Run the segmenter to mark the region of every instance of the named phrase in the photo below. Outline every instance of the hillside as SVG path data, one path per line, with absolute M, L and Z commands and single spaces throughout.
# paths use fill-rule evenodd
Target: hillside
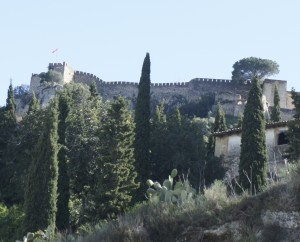
M 81 242 L 86 241 L 90 242 L 103 241 L 193 241 L 214 242 L 237 241 L 271 241 L 275 242 L 288 241 L 299 241 L 300 237 L 300 229 L 299 194 L 300 181 L 299 177 L 300 171 L 299 166 L 291 165 L 289 173 L 286 173 L 287 177 L 280 182 L 277 182 L 272 185 L 264 192 L 254 196 L 238 196 L 233 192 L 229 198 L 225 185 L 219 182 L 215 182 L 213 186 L 205 190 L 203 195 L 199 196 L 191 202 L 180 205 L 172 205 L 164 203 L 154 204 L 153 203 L 138 205 L 128 213 L 118 218 L 118 220 L 97 226 L 92 233 L 75 241 Z

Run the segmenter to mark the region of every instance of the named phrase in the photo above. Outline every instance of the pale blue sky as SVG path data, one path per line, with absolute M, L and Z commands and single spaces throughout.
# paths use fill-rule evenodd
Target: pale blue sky
M 45 71 L 49 62 L 67 62 L 76 70 L 92 73 L 105 81 L 139 81 L 143 59 L 147 51 L 151 55 L 151 82 L 170 82 L 187 81 L 197 77 L 230 79 L 234 62 L 245 57 L 252 56 L 274 60 L 280 65 L 280 73 L 272 78 L 288 81 L 288 90 L 294 87 L 300 92 L 300 60 L 300 0 L 251 0 L 246 1 L 240 0 L 132 0 L 122 1 L 86 0 L 82 1 L 70 0 L 11 0 L 1 2 L 0 19 L 1 42 L 0 49 L 0 106 L 4 105 L 10 80 L 12 78 L 14 86 L 30 83 L 31 74 Z M 60 49 L 56 54 L 50 53 L 56 48 Z

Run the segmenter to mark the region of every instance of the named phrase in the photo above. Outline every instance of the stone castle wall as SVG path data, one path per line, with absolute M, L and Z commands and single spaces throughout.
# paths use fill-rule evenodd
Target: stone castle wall
M 203 94 L 212 93 L 216 94 L 216 101 L 221 99 L 225 113 L 238 117 L 239 115 L 243 113 L 244 107 L 251 85 L 249 82 L 245 84 L 235 84 L 230 81 L 232 80 L 203 78 L 195 78 L 188 82 L 168 83 L 151 83 L 151 97 L 154 105 L 158 104 L 162 99 L 166 105 L 174 106 L 178 103 L 186 103 L 199 100 Z M 89 73 L 78 71 L 74 71 L 72 67 L 64 62 L 62 63 L 49 63 L 49 69 L 53 69 L 62 73 L 64 79 L 63 84 L 71 82 L 82 83 L 89 85 L 94 81 L 96 81 L 97 88 L 104 101 L 112 99 L 115 96 L 121 95 L 129 99 L 134 103 L 137 97 L 138 89 L 138 82 L 105 82 L 98 77 Z M 269 105 L 272 106 L 273 102 L 275 85 L 277 85 L 280 97 L 281 108 L 289 108 L 291 106 L 288 93 L 286 91 L 286 81 L 274 80 L 265 79 L 263 88 L 263 92 Z M 38 93 L 41 91 L 39 75 L 33 74 L 31 80 L 30 89 Z M 40 99 L 45 98 L 46 97 L 40 97 Z
M 266 79 L 264 80 L 263 89 L 263 93 L 265 96 L 269 106 L 274 106 L 274 96 L 275 86 L 277 86 L 280 99 L 280 107 L 283 108 L 287 108 L 288 104 L 287 105 L 288 100 L 287 93 L 287 81 Z

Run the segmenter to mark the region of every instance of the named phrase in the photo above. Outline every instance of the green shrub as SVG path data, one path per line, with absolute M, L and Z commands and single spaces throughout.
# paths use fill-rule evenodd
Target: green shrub
M 13 206 L 9 208 L 2 204 L 0 204 L 0 241 L 6 242 L 13 241 L 14 241 L 22 236 L 22 225 L 24 217 L 24 214 L 21 207 L 16 205 Z
M 206 202 L 208 207 L 210 208 L 214 207 L 218 209 L 222 209 L 223 208 L 229 204 L 229 199 L 227 193 L 227 189 L 225 185 L 222 181 L 218 180 L 215 180 L 211 187 L 204 189 L 204 202 Z

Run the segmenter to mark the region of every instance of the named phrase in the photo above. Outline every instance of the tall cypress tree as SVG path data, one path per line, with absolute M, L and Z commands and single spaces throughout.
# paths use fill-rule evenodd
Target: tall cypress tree
M 11 181 L 14 173 L 12 165 L 12 162 L 8 162 L 7 156 L 8 152 L 8 148 L 11 142 L 11 141 L 15 134 L 16 124 L 17 126 L 16 117 L 16 106 L 14 97 L 14 93 L 12 83 L 10 83 L 7 95 L 6 106 L 0 109 L 0 200 L 10 204 L 13 199 L 11 195 Z
M 151 82 L 150 77 L 150 58 L 149 53 L 147 53 L 143 63 L 142 71 L 138 89 L 138 93 L 136 106 L 135 113 L 135 122 L 136 126 L 135 133 L 135 153 L 136 167 L 138 174 L 138 181 L 141 182 L 141 189 L 140 196 L 145 192 L 145 179 L 151 176 L 150 169 L 151 171 L 150 158 L 150 104 L 150 86 Z
M 134 124 L 132 116 L 128 108 L 128 104 L 123 97 L 118 97 L 107 110 L 107 115 L 106 122 L 103 123 L 103 128 L 101 133 L 101 137 L 103 142 L 101 146 L 101 161 L 99 165 L 101 172 L 98 183 L 98 201 L 100 218 L 115 217 L 120 213 L 127 210 L 132 198 L 133 194 L 138 187 L 138 184 L 135 180 L 137 176 L 134 165 Z
M 251 89 L 248 95 L 248 100 L 244 112 L 244 116 L 242 126 L 241 149 L 239 168 L 239 172 L 240 182 L 243 188 L 249 189 L 252 194 L 262 190 L 266 183 L 267 172 L 266 167 L 267 159 L 266 148 L 265 125 L 265 119 L 263 106 L 262 101 L 262 93 L 261 84 L 257 77 L 253 81 Z
M 151 159 L 151 166 L 152 164 L 151 170 L 156 172 L 152 173 L 151 179 L 158 181 L 160 181 L 169 175 L 170 171 L 169 164 L 170 160 L 169 153 L 169 148 L 168 131 L 166 115 L 164 111 L 164 105 L 162 101 L 156 108 L 156 111 L 152 120 L 151 125 L 150 147 L 151 151 L 150 157 Z M 173 169 L 174 167 L 170 168 Z
M 49 224 L 53 229 L 55 227 L 57 192 L 58 168 L 58 162 L 57 158 L 58 150 L 58 132 L 57 134 L 58 124 L 57 101 L 55 100 L 47 110 L 47 114 L 44 120 L 44 129 L 37 143 L 32 156 L 32 162 L 29 170 L 27 186 L 25 195 L 24 212 L 25 210 L 24 229 L 26 232 L 31 231 L 35 231 L 46 228 Z
M 220 102 L 218 102 L 217 109 L 217 113 L 215 119 L 213 131 L 216 132 L 224 131 L 227 130 L 226 120 L 224 111 L 223 110 L 222 106 Z
M 295 109 L 294 120 L 291 120 L 288 125 L 289 129 L 288 132 L 288 136 L 290 148 L 291 157 L 293 160 L 297 160 L 300 159 L 300 95 L 299 91 L 298 93 L 293 89 L 292 88 L 291 94 L 293 99 L 293 103 L 295 107 Z
M 32 91 L 32 96 L 31 100 L 29 104 L 29 108 L 27 113 L 29 114 L 30 112 L 34 112 L 40 109 L 40 104 L 38 99 L 37 99 L 34 91 Z
M 277 85 L 275 85 L 274 96 L 274 106 L 271 113 L 271 121 L 275 122 L 279 122 L 281 120 L 280 107 L 280 99 L 278 91 L 278 89 Z
M 59 137 L 58 141 L 61 147 L 58 154 L 58 162 L 59 160 L 58 166 L 59 170 L 58 183 L 58 192 L 57 207 L 56 222 L 58 230 L 63 230 L 68 228 L 70 224 L 70 218 L 69 207 L 68 207 L 70 195 L 69 190 L 69 178 L 67 161 L 68 161 L 67 153 L 66 132 L 67 124 L 66 120 L 70 111 L 71 101 L 67 91 L 63 91 L 63 92 L 59 94 L 58 101 L 58 112 L 59 110 L 58 118 L 59 122 L 58 127 L 58 133 Z

